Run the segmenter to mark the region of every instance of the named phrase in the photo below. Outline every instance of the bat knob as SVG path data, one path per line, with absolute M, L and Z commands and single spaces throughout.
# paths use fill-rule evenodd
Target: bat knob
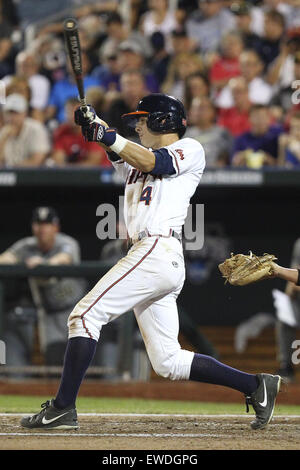
M 91 111 L 89 106 L 85 105 L 86 106 L 81 106 L 80 109 L 81 109 L 83 113 L 85 118 L 89 120 L 89 121 L 91 124 L 94 120 L 96 116 L 95 112 Z

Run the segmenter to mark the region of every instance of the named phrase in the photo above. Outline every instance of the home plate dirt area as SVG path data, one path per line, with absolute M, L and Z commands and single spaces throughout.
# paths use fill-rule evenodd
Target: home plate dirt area
M 111 415 L 97 414 L 79 414 L 79 422 L 80 426 L 77 431 L 55 430 L 27 430 L 19 425 L 21 415 L 9 414 L 0 416 L 0 450 L 7 450 L 130 450 L 256 450 L 300 450 L 300 417 L 294 416 L 276 416 L 265 430 L 253 431 L 250 427 L 250 422 L 254 416 L 234 415 L 155 415 L 115 414 Z

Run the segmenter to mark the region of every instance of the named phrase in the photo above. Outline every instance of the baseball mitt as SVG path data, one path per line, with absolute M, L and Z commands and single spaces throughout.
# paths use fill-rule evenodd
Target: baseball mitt
M 274 277 L 274 265 L 273 261 L 277 259 L 274 255 L 268 254 L 265 253 L 263 256 L 257 256 L 250 251 L 249 255 L 237 254 L 235 256 L 232 252 L 231 256 L 218 266 L 221 273 L 226 280 L 225 283 L 229 282 L 230 284 L 240 286 L 241 286 Z

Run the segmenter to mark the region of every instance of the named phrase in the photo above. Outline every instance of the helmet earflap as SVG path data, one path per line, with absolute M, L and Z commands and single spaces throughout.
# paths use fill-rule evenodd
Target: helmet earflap
M 184 134 L 186 129 L 183 123 L 180 127 L 180 123 L 174 117 L 171 112 L 164 113 L 160 112 L 155 113 L 148 114 L 147 126 L 151 131 L 164 134 L 169 133 L 177 133 L 181 139 Z
M 129 127 L 134 127 L 139 117 L 147 115 L 147 126 L 151 131 L 164 134 L 169 133 L 177 133 L 180 139 L 184 135 L 186 128 L 186 117 L 183 104 L 177 99 L 171 96 L 160 93 L 153 93 L 142 98 L 139 103 L 135 112 L 128 113 L 122 116 L 126 120 Z

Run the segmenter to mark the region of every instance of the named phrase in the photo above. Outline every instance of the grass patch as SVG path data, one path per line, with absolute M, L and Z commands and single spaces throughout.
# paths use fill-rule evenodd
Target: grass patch
M 215 403 L 199 402 L 183 401 L 151 400 L 131 398 L 107 398 L 79 397 L 77 401 L 77 411 L 80 413 L 141 413 L 200 414 L 241 414 L 245 413 L 245 407 L 242 399 L 240 404 L 236 403 Z M 0 395 L 0 413 L 37 413 L 40 409 L 41 403 L 45 402 L 50 397 L 38 396 Z M 275 412 L 276 415 L 282 415 L 289 414 L 300 415 L 300 406 L 288 405 L 277 405 Z

